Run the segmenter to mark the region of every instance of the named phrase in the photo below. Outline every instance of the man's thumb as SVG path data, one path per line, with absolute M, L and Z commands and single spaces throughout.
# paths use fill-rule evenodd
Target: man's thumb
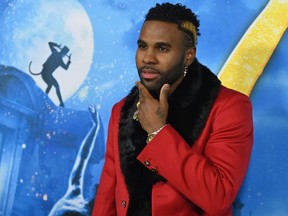
M 167 106 L 168 104 L 168 98 L 169 94 L 170 86 L 169 84 L 164 84 L 161 89 L 160 93 L 160 97 L 159 98 L 160 104 Z

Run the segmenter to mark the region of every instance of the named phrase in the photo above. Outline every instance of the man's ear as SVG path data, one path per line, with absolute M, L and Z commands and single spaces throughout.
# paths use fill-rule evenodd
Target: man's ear
M 188 49 L 187 48 L 186 54 L 185 65 L 190 66 L 193 62 L 195 60 L 196 54 L 196 47 L 192 46 L 194 47 L 192 47 Z

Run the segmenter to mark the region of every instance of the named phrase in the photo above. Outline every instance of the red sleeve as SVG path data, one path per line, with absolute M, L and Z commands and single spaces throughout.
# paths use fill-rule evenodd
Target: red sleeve
M 253 141 L 253 133 L 252 110 L 249 98 L 241 94 L 235 94 L 225 99 L 216 101 L 204 129 L 206 134 L 201 134 L 197 141 L 197 145 L 203 146 L 203 152 L 196 151 L 189 147 L 180 135 L 175 131 L 171 125 L 164 127 L 144 149 L 138 156 L 138 160 L 149 168 L 155 170 L 180 192 L 205 212 L 214 215 L 220 215 L 227 211 L 231 206 L 240 188 L 246 173 L 248 167 Z M 144 162 L 148 160 L 150 164 Z
M 115 191 L 116 179 L 114 165 L 114 159 L 113 140 L 115 137 L 113 133 L 115 125 L 115 123 L 118 128 L 118 121 L 116 122 L 114 117 L 115 109 L 115 105 L 112 110 L 112 114 L 110 118 L 108 129 L 108 133 L 107 140 L 105 158 L 105 162 L 103 167 L 99 185 L 97 190 L 96 197 L 92 214 L 92 216 L 100 215 L 105 216 L 116 215 L 115 196 Z

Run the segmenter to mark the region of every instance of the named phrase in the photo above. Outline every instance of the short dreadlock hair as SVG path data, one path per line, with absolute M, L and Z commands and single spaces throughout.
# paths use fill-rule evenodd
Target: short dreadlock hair
M 148 12 L 145 17 L 145 22 L 148 21 L 152 21 L 154 20 L 174 23 L 178 25 L 178 29 L 186 33 L 191 37 L 189 38 L 185 37 L 186 42 L 188 47 L 189 46 L 195 46 L 197 43 L 197 36 L 200 36 L 200 32 L 199 29 L 200 23 L 198 19 L 196 14 L 191 11 L 191 9 L 190 9 L 185 6 L 180 4 L 180 3 L 173 4 L 166 2 L 168 3 L 163 3 L 161 4 L 157 3 L 155 7 L 151 8 Z M 187 21 L 193 24 L 195 28 L 195 32 L 194 34 L 181 26 L 181 24 L 186 21 L 187 23 Z

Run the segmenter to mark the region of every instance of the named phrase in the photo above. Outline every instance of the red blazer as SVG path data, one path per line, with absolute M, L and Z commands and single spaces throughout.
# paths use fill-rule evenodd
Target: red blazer
M 191 216 L 195 215 L 216 216 L 228 216 L 232 215 L 232 204 L 240 188 L 246 173 L 248 167 L 253 141 L 253 133 L 252 110 L 250 101 L 248 97 L 240 93 L 221 87 L 217 98 L 209 115 L 206 125 L 201 134 L 191 148 L 171 125 L 165 126 L 143 150 L 139 155 L 137 159 L 147 168 L 157 172 L 167 180 L 167 183 L 159 182 L 152 186 L 152 216 Z M 121 173 L 118 145 L 118 125 L 120 118 L 120 113 L 124 100 L 122 100 L 113 107 L 108 130 L 107 146 L 104 164 L 93 211 L 93 216 L 108 216 L 112 215 L 125 216 L 129 205 L 129 197 L 122 172 Z

